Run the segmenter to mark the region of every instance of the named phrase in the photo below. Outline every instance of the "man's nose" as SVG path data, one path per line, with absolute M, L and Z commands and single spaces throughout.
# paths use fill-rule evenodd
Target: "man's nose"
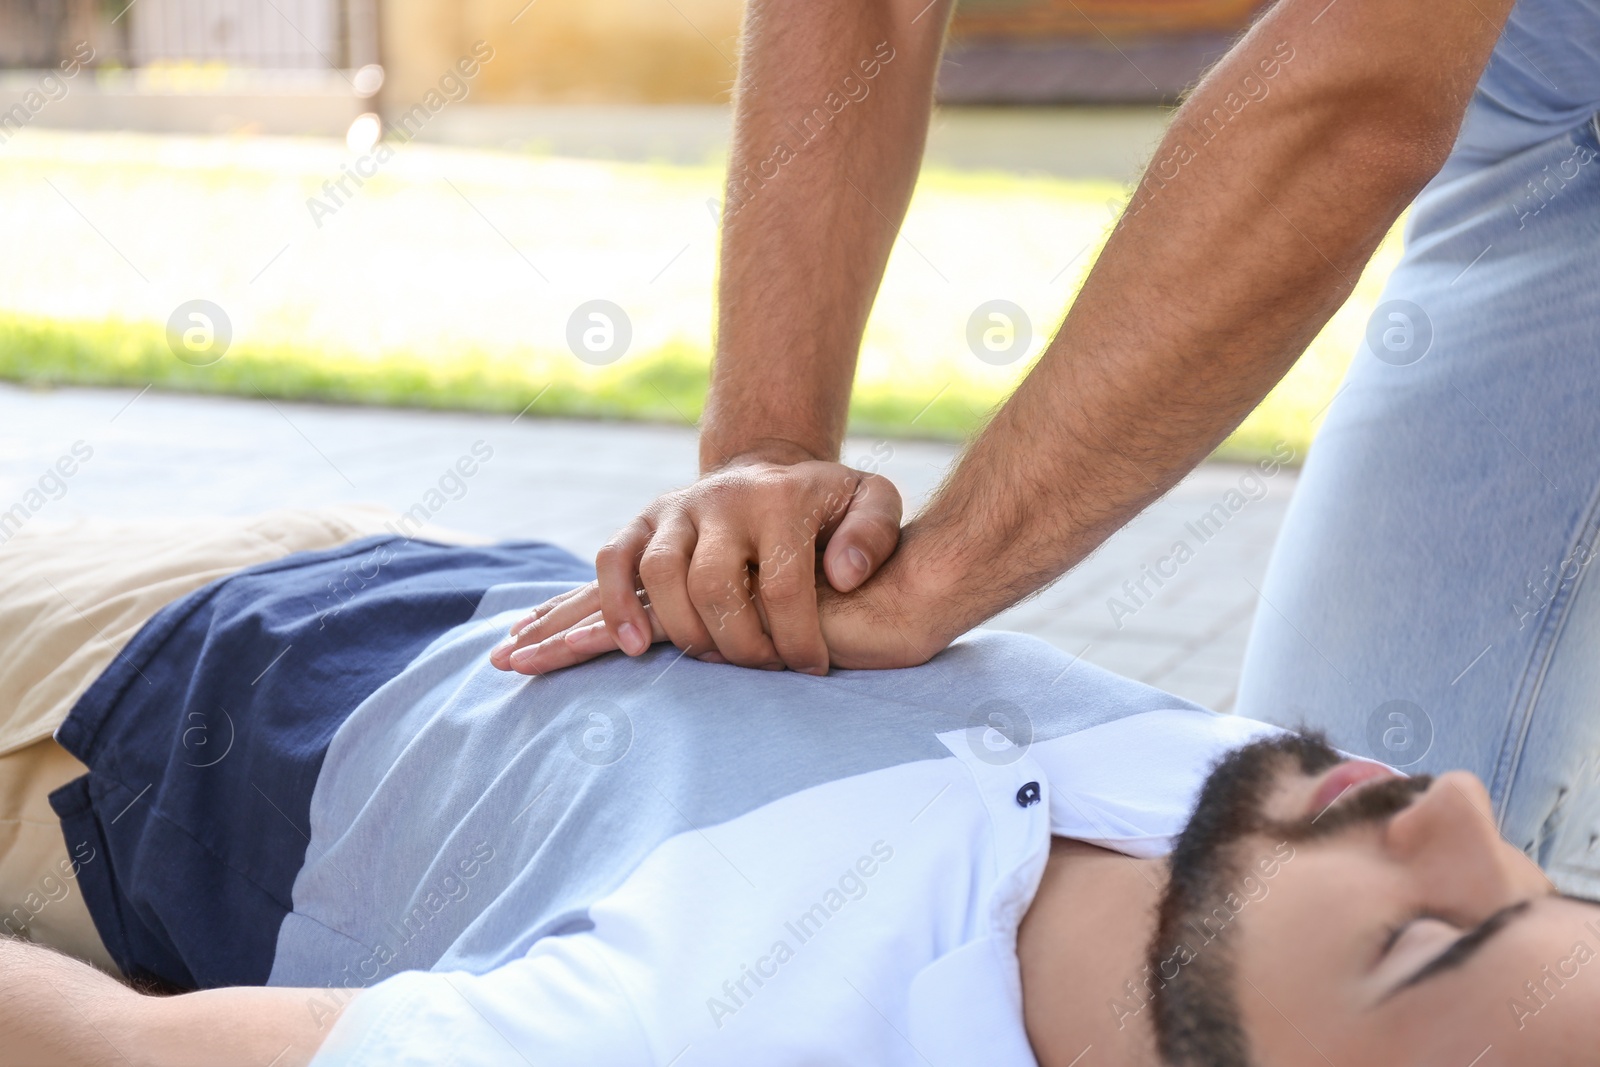
M 1440 776 L 1413 804 L 1390 819 L 1384 844 L 1392 857 L 1409 868 L 1434 906 L 1457 913 L 1448 917 L 1474 922 L 1509 904 L 1548 889 L 1548 881 L 1532 860 L 1502 839 L 1494 820 L 1489 795 L 1482 783 L 1469 772 L 1455 771 Z

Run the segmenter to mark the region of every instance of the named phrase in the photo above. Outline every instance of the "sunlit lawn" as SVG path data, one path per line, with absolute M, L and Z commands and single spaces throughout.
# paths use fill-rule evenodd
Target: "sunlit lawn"
M 65 133 L 30 129 L 0 147 L 0 197 L 6 249 L 0 260 L 0 377 L 39 382 L 103 383 L 370 403 L 574 415 L 691 421 L 699 415 L 709 354 L 719 172 L 716 168 L 576 161 L 415 145 L 405 146 L 334 213 L 315 221 L 306 204 L 355 157 L 333 142 Z M 1123 190 L 1113 184 L 934 171 L 924 175 L 867 331 L 853 410 L 854 426 L 865 432 L 957 437 L 976 428 L 1040 351 L 1096 254 Z M 1334 391 L 1399 246 L 1392 236 L 1348 304 L 1223 451 L 1247 455 L 1285 439 L 1302 455 L 1316 417 Z M 166 345 L 165 324 L 174 307 L 193 298 L 213 301 L 232 320 L 232 344 L 221 361 L 203 368 L 178 361 Z M 984 363 L 966 345 L 968 318 L 978 305 L 998 297 L 1022 306 L 1035 325 L 1027 355 L 1004 367 Z M 576 359 L 567 342 L 567 321 L 577 306 L 594 299 L 612 300 L 631 320 L 632 342 L 621 359 L 603 368 Z

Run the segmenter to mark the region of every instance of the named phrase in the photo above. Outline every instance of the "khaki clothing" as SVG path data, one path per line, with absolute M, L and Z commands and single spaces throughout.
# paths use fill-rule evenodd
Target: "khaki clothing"
M 86 772 L 84 766 L 51 738 L 79 698 L 146 622 L 164 606 L 234 571 L 303 551 L 328 549 L 371 535 L 392 531 L 393 513 L 375 506 L 347 505 L 319 509 L 283 510 L 252 517 L 123 521 L 85 520 L 53 528 L 27 527 L 0 545 L 0 932 L 49 945 L 116 974 L 74 881 L 81 866 L 99 860 L 87 841 L 70 848 L 47 798 L 51 791 Z M 466 540 L 458 535 L 429 530 L 429 539 Z

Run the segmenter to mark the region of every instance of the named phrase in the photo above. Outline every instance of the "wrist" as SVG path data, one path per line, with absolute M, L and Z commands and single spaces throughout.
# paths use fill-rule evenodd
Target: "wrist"
M 108 1012 L 96 1025 L 136 1067 L 182 1062 L 171 1057 L 175 1049 L 173 1012 L 168 1002 L 178 998 L 143 994 L 124 987 L 115 997 L 108 1000 Z
M 130 1043 L 138 1052 L 133 1061 L 139 1064 L 160 1064 L 177 1067 L 195 1062 L 195 1052 L 210 1045 L 210 1036 L 192 1009 L 193 993 L 170 996 L 138 995 L 126 1005 L 123 1016 L 126 1027 L 135 1037 Z
M 274 987 L 223 987 L 170 996 L 139 996 L 127 1006 L 125 1017 L 132 1047 L 139 1049 L 133 1063 L 164 1067 L 209 1067 L 231 1063 L 270 1063 L 272 1067 L 302 1067 L 310 1063 L 330 1028 L 355 994 L 351 991 Z
M 937 533 L 926 524 L 914 520 L 902 527 L 899 547 L 870 583 L 880 603 L 899 617 L 899 622 L 915 635 L 918 643 L 935 649 L 942 648 L 984 620 L 989 614 L 964 590 L 959 567 L 951 564 L 960 556 L 940 548 Z
M 700 471 L 702 475 L 743 466 L 765 463 L 787 466 L 810 461 L 832 461 L 837 459 L 837 448 L 826 451 L 816 445 L 781 437 L 762 437 L 742 440 L 731 448 L 714 440 L 709 432 L 702 432 L 700 452 Z

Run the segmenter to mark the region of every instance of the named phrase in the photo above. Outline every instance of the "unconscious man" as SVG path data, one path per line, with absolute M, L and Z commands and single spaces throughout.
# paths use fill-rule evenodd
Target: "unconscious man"
M 534 678 L 498 671 L 487 658 L 529 606 L 593 577 L 587 565 L 551 545 L 450 543 L 384 534 L 382 516 L 348 510 L 275 514 L 252 520 L 31 530 L 0 547 L 0 795 L 6 803 L 0 883 L 11 939 L 0 943 L 1 1062 L 67 1064 L 971 1065 L 990 1067 L 1592 1064 L 1600 1033 L 1600 908 L 1559 894 L 1525 855 L 1498 837 L 1483 787 L 1468 774 L 1407 778 L 1268 725 L 1216 715 L 1015 634 L 972 634 L 920 668 L 813 676 L 703 664 L 669 647 Z

